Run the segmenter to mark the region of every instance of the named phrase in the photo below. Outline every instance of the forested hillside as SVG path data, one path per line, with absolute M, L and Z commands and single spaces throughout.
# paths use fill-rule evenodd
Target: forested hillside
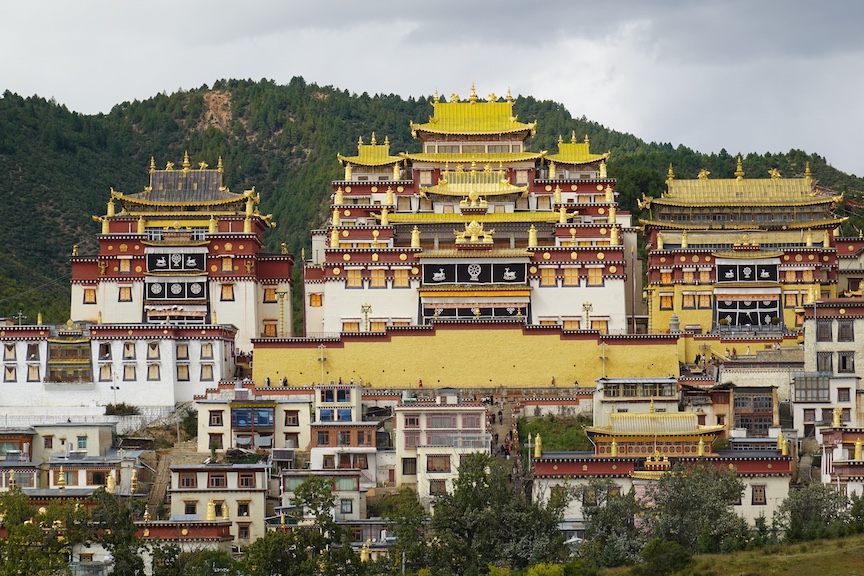
M 271 251 L 285 241 L 296 256 L 309 241 L 308 230 L 322 223 L 331 189 L 328 183 L 342 173 L 335 154 L 354 155 L 358 137 L 389 136 L 392 153 L 420 150 L 417 142 L 411 139 L 408 122 L 425 121 L 431 113 L 430 99 L 406 99 L 393 95 L 357 95 L 328 86 L 322 88 L 296 77 L 286 86 L 269 81 L 219 80 L 211 87 L 119 104 L 108 114 L 89 116 L 71 112 L 63 105 L 37 97 L 23 98 L 7 91 L 0 100 L 0 253 L 0 317 L 11 317 L 21 309 L 31 322 L 41 310 L 47 323 L 67 320 L 69 307 L 68 257 L 74 244 L 80 244 L 81 255 L 95 253 L 98 226 L 90 216 L 104 213 L 111 188 L 128 193 L 138 192 L 149 183 L 147 168 L 151 155 L 160 167 L 168 161 L 179 162 L 187 150 L 193 164 L 203 160 L 213 166 L 221 155 L 225 166 L 226 183 L 235 193 L 255 186 L 261 195 L 261 212 L 273 214 L 277 227 L 267 238 Z M 558 103 L 520 96 L 514 105 L 521 121 L 538 121 L 538 133 L 529 143 L 531 149 L 555 151 L 558 135 L 590 136 L 592 151 L 612 151 L 608 175 L 616 178 L 624 209 L 638 211 L 635 200 L 643 194 L 660 195 L 670 162 L 677 176 L 691 178 L 704 166 L 716 177 L 733 177 L 736 150 L 706 156 L 682 146 L 647 142 L 573 115 Z M 818 154 L 794 150 L 784 154 L 743 153 L 747 177 L 763 177 L 775 166 L 785 176 L 802 175 L 807 161 L 818 183 L 859 199 L 864 181 L 831 168 Z M 846 232 L 857 234 L 851 225 L 861 228 L 861 219 L 856 217 Z

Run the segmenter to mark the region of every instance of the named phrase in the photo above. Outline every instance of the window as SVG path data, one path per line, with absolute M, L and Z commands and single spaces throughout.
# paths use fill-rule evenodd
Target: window
M 556 273 L 556 268 L 541 268 L 540 270 L 541 274 L 540 283 L 541 286 L 557 286 Z M 572 268 L 568 268 L 564 271 L 570 270 L 574 270 L 578 271 L 578 269 Z M 576 282 L 578 285 L 578 277 Z
M 96 304 L 96 288 L 84 288 L 83 295 L 83 304 Z
M 660 294 L 660 310 L 673 310 L 673 294 Z
M 802 282 L 807 283 L 812 283 L 813 281 L 813 277 L 814 273 L 812 269 L 807 269 L 802 271 Z
M 107 475 L 106 471 L 87 471 L 86 476 L 86 484 L 93 486 L 102 486 L 106 485 Z
M 87 447 L 87 436 L 78 436 L 77 439 L 77 448 L 80 449 L 86 449 Z
M 821 421 L 827 423 L 833 423 L 833 409 L 829 408 L 823 408 L 821 411 Z
M 854 352 L 838 352 L 838 360 L 837 373 L 855 373 L 854 364 Z
M 210 416 L 209 421 L 211 426 L 223 426 L 223 410 L 212 410 L 208 412 Z
M 197 501 L 184 501 L 184 514 L 189 515 L 197 515 Z
M 698 296 L 698 305 L 700 309 L 712 309 L 712 297 L 710 293 L 700 293 Z
M 340 512 L 343 514 L 353 514 L 353 500 L 349 499 L 340 499 Z
M 801 402 L 811 402 L 815 401 L 822 402 L 829 402 L 829 378 L 825 376 L 796 376 L 794 379 L 795 389 L 794 400 Z
M 177 360 L 187 360 L 189 357 L 188 348 L 188 344 L 177 344 Z
M 417 465 L 416 458 L 402 458 L 402 475 L 417 475 Z
M 4 361 L 12 361 L 16 360 L 16 348 L 14 343 L 5 343 L 4 346 Z
M 227 488 L 227 474 L 224 472 L 209 472 L 208 475 L 208 488 Z
M 136 366 L 133 364 L 123 364 L 123 381 L 136 381 Z
M 334 409 L 320 409 L 319 414 L 319 422 L 334 422 Z
M 293 432 L 291 433 L 285 433 L 284 438 L 285 436 L 285 444 L 284 444 L 286 448 L 299 448 L 299 433 Z
M 202 364 L 200 371 L 200 381 L 214 381 L 214 366 L 211 364 Z
M 355 321 L 344 321 L 342 324 L 342 332 L 359 332 L 359 322 Z
M 850 402 L 850 388 L 838 388 L 837 390 L 838 402 Z
M 350 446 L 351 442 L 350 438 L 351 436 L 350 431 L 339 431 L 337 435 L 337 446 Z
M 409 271 L 406 269 L 395 269 L 393 272 L 393 288 L 405 288 L 409 287 Z
M 27 368 L 27 382 L 38 382 L 40 379 L 39 365 L 28 365 Z
M 481 428 L 481 416 L 478 414 L 467 414 L 462 416 L 462 428 Z
M 352 467 L 351 460 L 351 454 L 347 453 L 343 453 L 338 455 L 338 468 L 343 469 L 349 469 Z
M 368 460 L 366 454 L 354 454 L 354 467 L 358 469 L 364 469 L 364 470 L 368 468 Z
M 694 271 L 686 271 L 686 269 L 683 273 L 683 280 L 685 284 L 694 284 Z
M 159 343 L 157 342 L 149 342 L 147 349 L 147 359 L 160 359 Z
M 238 488 L 255 488 L 256 484 L 255 472 L 238 472 Z
M 767 501 L 766 496 L 766 485 L 752 485 L 752 505 L 766 505 Z
M 335 456 L 331 454 L 329 455 L 324 455 L 323 458 L 322 467 L 325 469 L 335 469 Z
M 695 309 L 696 305 L 695 298 L 695 294 L 682 294 L 682 309 Z
M 426 464 L 427 472 L 440 472 L 449 473 L 451 470 L 451 463 L 449 455 L 428 455 Z
M 299 426 L 299 411 L 285 411 L 285 426 Z
M 419 428 L 420 424 L 420 418 L 418 414 L 406 414 L 404 417 L 404 428 Z
M 4 382 L 17 382 L 17 370 L 15 366 L 4 366 Z
M 661 272 L 661 284 L 672 284 L 672 272 L 670 271 L 663 271 L 665 272 Z
M 817 320 L 817 331 L 816 338 L 818 342 L 828 342 L 832 341 L 832 320 Z
M 608 330 L 608 320 L 595 320 L 591 319 L 591 330 L 597 330 L 602 334 L 606 334 Z
M 203 343 L 201 346 L 201 359 L 213 359 L 213 343 Z
M 362 279 L 362 270 L 356 269 L 347 270 L 347 288 L 360 288 L 363 286 Z
M 231 257 L 223 257 L 221 263 L 221 272 L 226 273 L 231 273 L 234 271 L 233 258 Z
M 250 514 L 249 502 L 238 502 L 237 517 L 248 517 Z
M 580 330 L 580 319 L 569 319 L 563 321 L 563 330 Z
M 189 372 L 189 365 L 177 365 L 177 377 L 178 381 L 190 381 Z
M 264 320 L 264 330 L 263 337 L 277 337 L 278 334 L 277 329 L 277 322 L 273 321 Z
M 132 302 L 132 288 L 128 286 L 119 286 L 118 302 Z
M 564 275 L 563 286 L 579 286 L 580 282 L 578 273 L 580 272 L 578 268 L 569 267 L 563 269 Z M 553 283 L 549 285 L 554 285 L 554 275 L 553 277 Z M 553 274 L 554 274 L 554 270 L 552 270 Z
M 838 320 L 838 342 L 854 342 L 854 325 L 852 320 Z
M 156 381 L 160 380 L 160 365 L 158 364 L 152 363 L 147 365 L 147 377 L 148 381 Z
M 405 444 L 404 449 L 415 449 L 418 447 L 420 438 L 420 432 L 407 432 L 404 434 Z
M 816 416 L 816 409 L 803 409 L 803 418 L 804 422 L 815 422 Z
M 784 276 L 785 278 L 785 282 L 788 283 L 795 283 L 797 279 L 797 275 L 796 270 L 785 270 Z
M 833 368 L 832 361 L 833 353 L 829 352 L 817 352 L 816 357 L 816 367 L 817 371 L 824 372 L 833 372 Z
M 310 296 L 310 307 L 321 307 L 322 305 L 323 295 L 319 293 L 311 293 Z
M 223 434 L 211 433 L 209 435 L 209 445 L 210 449 L 220 450 L 223 449 Z
M 370 323 L 369 330 L 373 332 L 385 332 L 387 323 L 386 321 L 382 321 L 371 321 Z
M 368 446 L 372 445 L 372 433 L 368 431 L 358 430 L 357 433 L 357 446 Z
M 786 292 L 784 295 L 784 307 L 793 308 L 797 307 L 797 298 L 798 292 Z
M 265 287 L 264 292 L 263 303 L 273 303 L 277 302 L 277 295 L 275 287 Z
M 221 301 L 234 301 L 234 288 L 233 284 L 223 284 L 221 287 Z
M 700 270 L 699 273 L 699 282 L 702 283 L 710 283 L 711 281 L 711 270 Z
M 430 486 L 429 484 L 430 491 L 430 495 L 439 495 L 447 493 L 446 480 L 430 480 Z
M 587 284 L 589 286 L 603 286 L 603 268 L 588 268 L 587 273 L 588 271 Z
M 456 415 L 442 415 L 428 414 L 426 426 L 428 428 L 456 428 Z
M 53 437 L 52 435 L 48 435 L 43 437 L 43 443 L 44 449 L 52 449 L 53 447 Z
M 841 422 L 845 424 L 849 423 L 851 419 L 851 409 L 849 408 L 842 408 L 841 411 Z
M 316 442 L 317 446 L 329 446 L 330 442 L 329 431 L 318 431 L 316 437 Z
M 123 359 L 126 360 L 135 359 L 136 357 L 135 346 L 134 342 L 124 342 L 123 347 Z
M 93 562 L 94 557 L 94 553 L 80 553 L 79 556 L 79 562 L 82 563 Z
M 381 269 L 374 269 L 370 271 L 370 287 L 379 288 L 386 287 L 386 275 L 385 270 Z
M 238 523 L 238 539 L 247 540 L 250 538 L 250 525 L 243 523 Z

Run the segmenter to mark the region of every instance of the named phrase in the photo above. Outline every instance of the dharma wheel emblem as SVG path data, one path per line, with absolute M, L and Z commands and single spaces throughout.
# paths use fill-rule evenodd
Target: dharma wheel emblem
M 162 290 L 162 286 L 159 284 L 155 284 L 151 285 L 151 292 L 154 294 L 160 294 Z
M 191 284 L 190 289 L 191 293 L 196 294 L 196 295 L 201 293 L 202 289 L 201 285 L 199 284 Z
M 479 281 L 479 276 L 482 270 L 481 266 L 475 263 L 469 265 L 467 269 L 468 273 L 470 277 L 471 281 Z
M 170 289 L 172 293 L 172 294 L 176 295 L 181 293 L 182 291 L 182 287 L 179 283 L 176 283 L 172 284 Z

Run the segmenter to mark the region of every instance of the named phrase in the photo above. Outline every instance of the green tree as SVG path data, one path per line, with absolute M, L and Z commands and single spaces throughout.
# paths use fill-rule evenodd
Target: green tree
M 394 544 L 388 551 L 388 565 L 393 573 L 401 573 L 403 562 L 406 570 L 413 572 L 425 565 L 428 559 L 426 540 L 427 525 L 429 521 L 429 517 L 425 510 L 419 503 L 415 492 L 403 487 L 396 495 L 386 498 L 382 501 L 383 517 L 396 540 Z
M 134 512 L 132 499 L 119 497 L 100 488 L 92 496 L 95 506 L 92 512 L 92 519 L 97 528 L 95 537 L 111 555 L 114 573 L 126 576 L 142 576 L 144 572 L 144 563 L 140 554 L 145 547 L 143 541 L 137 537 L 137 527 L 134 522 Z
M 848 498 L 832 486 L 820 483 L 813 483 L 802 486 L 792 486 L 787 497 L 781 504 L 774 517 L 775 525 L 786 541 L 793 542 L 843 535 L 848 528 L 849 515 L 847 508 Z
M 666 541 L 658 539 L 652 539 L 645 547 L 642 553 L 643 564 L 635 566 L 630 573 L 636 576 L 664 576 L 676 573 L 687 567 L 691 561 L 691 555 L 686 548 L 677 542 Z
M 608 567 L 633 564 L 639 561 L 641 552 L 647 540 L 646 531 L 637 525 L 637 519 L 644 511 L 644 506 L 635 496 L 635 490 L 631 488 L 627 493 L 621 493 L 619 488 L 612 480 L 602 479 L 592 479 L 587 484 L 580 487 L 577 493 L 583 504 L 582 509 L 586 524 L 585 540 L 580 550 L 581 555 L 595 565 Z
M 6 537 L 0 540 L 0 576 L 17 576 L 23 573 L 39 576 L 51 576 L 64 572 L 69 568 L 66 556 L 72 545 L 84 541 L 86 536 L 86 513 L 83 508 L 70 502 L 54 503 L 45 508 L 37 509 L 30 505 L 28 496 L 16 487 L 0 495 L 0 514 L 7 532 Z
M 645 513 L 646 524 L 654 538 L 678 543 L 687 549 L 705 553 L 729 549 L 746 529 L 745 521 L 733 511 L 732 504 L 740 500 L 744 485 L 735 471 L 705 463 L 686 466 L 677 464 L 668 472 L 662 475 L 657 482 L 647 485 L 646 499 L 652 503 Z

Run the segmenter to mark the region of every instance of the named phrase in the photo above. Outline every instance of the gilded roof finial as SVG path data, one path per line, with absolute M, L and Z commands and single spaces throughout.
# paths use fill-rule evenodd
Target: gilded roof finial
M 377 144 L 376 135 L 375 137 L 375 132 L 372 132 L 370 144 L 373 145 L 373 146 Z
M 439 93 L 437 87 L 434 94 L 433 103 L 435 104 L 439 103 L 440 98 L 439 95 Z
M 711 172 L 704 168 L 702 168 L 698 174 L 698 179 L 703 180 L 707 180 L 710 173 Z
M 653 395 L 650 400 L 649 408 L 649 412 L 652 413 L 656 412 L 655 411 L 654 399 Z
M 512 99 L 510 88 L 508 86 L 506 100 L 507 102 L 511 102 L 513 101 L 513 97 Z
M 563 142 L 562 136 L 559 134 L 557 143 L 558 143 L 559 147 Z
M 169 161 L 167 162 L 166 163 L 166 171 L 173 171 L 174 167 L 174 163 Z
M 768 172 L 772 179 L 780 179 L 781 175 L 778 169 L 776 168 L 772 168 L 772 169 L 768 171 Z
M 63 489 L 66 487 L 65 474 L 63 468 L 61 464 L 60 468 L 57 481 L 57 486 L 59 489 Z
M 575 130 L 572 130 L 571 133 L 571 143 L 576 145 L 577 141 L 575 133 Z
M 191 165 L 189 160 L 188 151 L 184 153 L 184 158 L 182 166 L 184 171 L 188 171 L 189 170 Z
M 487 96 L 487 100 L 490 102 L 494 102 L 497 101 L 497 96 L 494 92 L 489 92 L 491 93 Z
M 151 156 L 149 168 L 150 173 L 151 173 L 155 172 L 156 168 L 155 162 L 155 158 L 152 156 Z
M 358 139 L 358 146 L 363 145 L 363 139 L 361 134 Z
M 670 181 L 674 180 L 675 177 L 673 169 L 673 166 L 670 162 L 667 174 L 667 182 Z
M 224 168 L 223 165 L 222 157 L 220 155 L 218 159 L 217 170 L 220 172 L 222 172 Z
M 470 94 L 469 99 L 470 102 L 477 102 L 478 99 L 477 96 L 474 83 L 472 82 Z
M 205 162 L 203 161 L 198 163 L 199 169 L 200 170 L 205 170 L 207 169 L 209 165 Z
M 805 173 L 804 177 L 808 184 L 813 182 L 811 181 L 813 180 L 809 162 L 808 161 L 805 165 Z
M 743 170 L 742 159 L 740 153 L 737 158 L 737 165 L 736 170 L 734 174 L 737 180 L 743 180 L 745 174 Z
M 386 136 L 385 134 L 385 139 L 384 144 L 385 146 L 389 146 L 389 136 Z
M 453 92 L 455 93 L 451 93 L 451 102 L 456 103 L 460 101 L 460 99 L 457 93 Z

